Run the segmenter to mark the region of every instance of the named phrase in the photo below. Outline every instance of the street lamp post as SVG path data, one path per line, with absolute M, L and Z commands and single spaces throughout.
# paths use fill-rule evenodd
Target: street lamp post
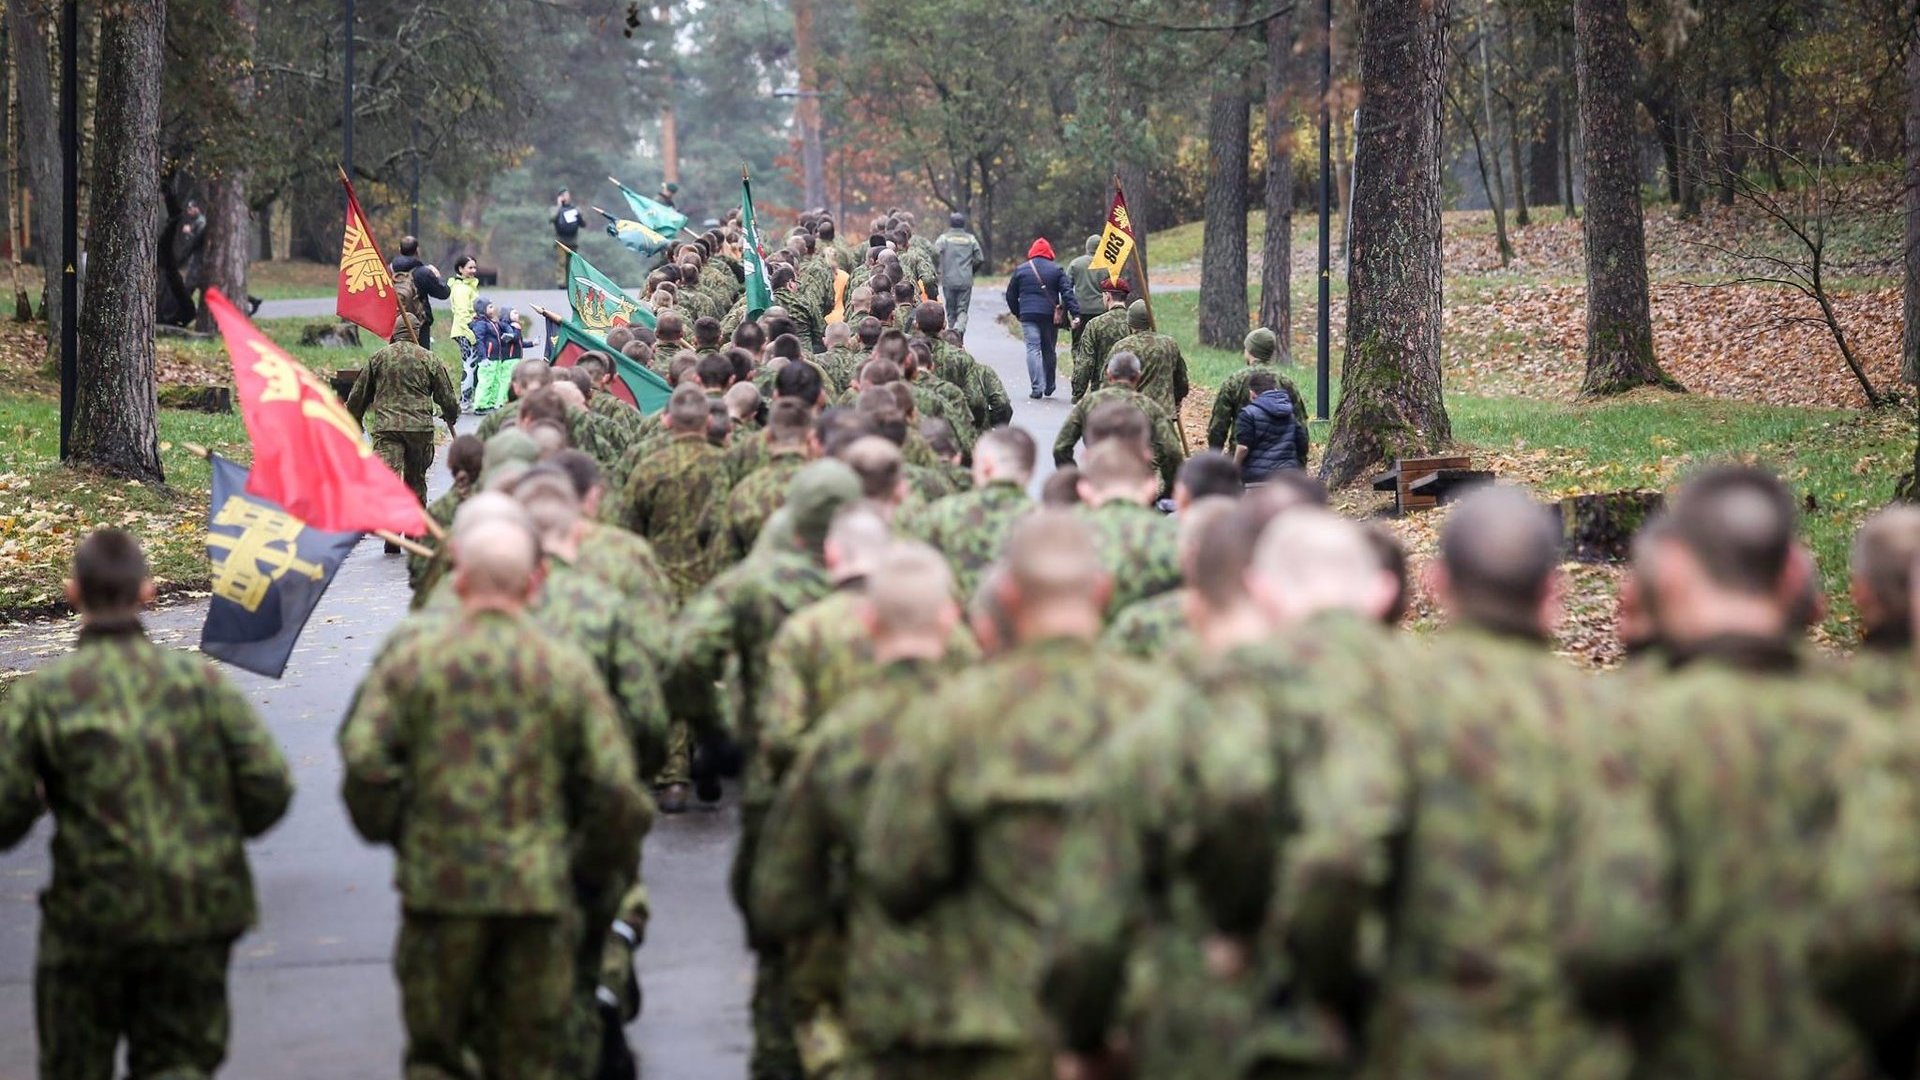
M 1321 73 L 1320 141 L 1318 288 L 1318 325 L 1316 395 L 1316 418 L 1323 421 L 1329 419 L 1330 379 L 1330 292 L 1331 260 L 1330 227 L 1331 181 L 1331 127 L 1330 123 L 1332 0 L 1323 0 L 1323 41 Z

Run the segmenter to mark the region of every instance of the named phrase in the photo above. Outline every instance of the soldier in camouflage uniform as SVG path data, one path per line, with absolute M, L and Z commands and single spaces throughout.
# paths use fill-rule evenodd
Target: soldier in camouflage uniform
M 1187 619 L 1199 571 L 1194 562 L 1200 535 L 1216 520 L 1233 511 L 1235 500 L 1222 496 L 1208 496 L 1191 503 L 1174 518 L 1177 534 L 1177 553 L 1184 586 L 1131 604 L 1117 612 L 1103 635 L 1102 644 L 1117 653 L 1152 660 L 1162 660 L 1178 670 L 1186 670 L 1195 644 Z
M 1862 626 L 1861 648 L 1841 672 L 1842 679 L 1864 694 L 1877 707 L 1894 716 L 1920 699 L 1920 668 L 1916 668 L 1914 641 L 1914 592 L 1920 573 L 1920 507 L 1900 506 L 1882 510 L 1862 525 L 1853 542 L 1850 591 Z
M 932 372 L 933 352 L 931 345 L 923 340 L 909 341 L 908 357 L 902 368 L 902 378 L 910 386 L 920 418 L 937 419 L 945 422 L 963 452 L 969 452 L 978 437 L 965 391 Z
M 664 657 L 665 630 L 670 622 L 675 603 L 673 593 L 649 542 L 623 528 L 594 521 L 605 492 L 598 463 L 578 450 L 566 450 L 552 456 L 545 464 L 564 472 L 572 483 L 583 517 L 574 565 L 579 572 L 609 588 L 637 625 L 652 627 L 651 636 L 659 645 L 658 657 Z
M 836 700 L 805 739 L 796 765 L 780 785 L 754 865 L 748 906 L 758 936 L 781 947 L 789 960 L 787 995 L 802 1064 L 809 1078 L 853 1073 L 864 1053 L 849 1044 L 844 1017 L 848 941 L 883 917 L 852 874 L 853 852 L 865 820 L 870 781 L 895 744 L 898 727 L 923 715 L 922 706 L 952 669 L 951 641 L 966 634 L 951 595 L 952 581 L 938 553 L 921 545 L 903 542 L 884 554 L 870 575 L 871 588 L 837 614 L 871 628 L 870 652 L 858 688 Z M 803 611 L 799 619 L 843 594 Z
M 768 273 L 775 304 L 785 309 L 793 321 L 804 352 L 810 354 L 822 351 L 824 344 L 824 333 L 821 312 L 804 298 L 795 287 L 795 271 L 791 265 L 783 263 L 770 264 Z
M 1085 322 L 1073 345 L 1073 366 L 1071 382 L 1072 401 L 1076 403 L 1095 389 L 1101 380 L 1115 343 L 1128 336 L 1127 307 L 1128 285 L 1124 280 L 1115 278 L 1101 283 L 1101 292 L 1105 305 L 1104 311 Z
M 408 1034 L 408 1076 L 468 1076 L 467 1054 L 475 1053 L 487 1075 L 552 1077 L 562 1056 L 581 931 L 576 887 L 602 888 L 633 863 L 652 809 L 635 776 L 632 750 L 614 707 L 589 664 L 536 628 L 523 611 L 533 589 L 537 543 L 524 525 L 496 517 L 460 530 L 456 580 L 464 617 L 433 621 L 382 650 L 340 732 L 345 799 L 356 828 L 370 842 L 394 844 L 403 915 L 395 962 Z
M 1053 451 L 1056 467 L 1074 464 L 1076 446 L 1086 432 L 1091 447 L 1091 422 L 1096 412 L 1116 404 L 1129 406 L 1139 411 L 1146 420 L 1148 446 L 1154 466 L 1160 477 L 1159 493 L 1170 494 L 1173 490 L 1179 469 L 1185 460 L 1185 449 L 1171 414 L 1157 402 L 1138 391 L 1140 362 L 1132 353 L 1115 351 L 1107 361 L 1107 385 L 1077 401 L 1056 437 Z
M 1581 957 L 1586 970 L 1609 958 L 1629 972 L 1672 971 L 1671 986 L 1637 985 L 1634 1019 L 1645 1025 L 1636 1076 L 1860 1076 L 1862 1050 L 1853 1032 L 1819 1001 L 1810 961 L 1828 910 L 1821 870 L 1832 856 L 1856 850 L 1845 824 L 1860 820 L 1848 806 L 1859 793 L 1880 788 L 1854 748 L 1883 732 L 1870 706 L 1843 687 L 1807 677 L 1790 614 L 1793 577 L 1805 572 L 1794 560 L 1795 500 L 1772 475 L 1744 467 L 1718 467 L 1693 477 L 1669 500 L 1647 584 L 1671 676 L 1635 695 L 1637 754 L 1665 844 L 1643 860 L 1668 872 L 1651 890 L 1664 923 L 1592 936 L 1620 946 L 1619 954 Z M 1620 905 L 1618 888 L 1592 907 L 1637 913 L 1638 905 Z M 1883 985 L 1875 990 L 1876 1007 L 1895 1004 Z M 1908 831 L 1899 846 L 1912 849 Z
M 1247 383 L 1254 372 L 1263 370 L 1272 373 L 1279 387 L 1287 393 L 1291 401 L 1295 417 L 1304 424 L 1308 415 L 1303 398 L 1295 384 L 1282 373 L 1274 361 L 1278 346 L 1278 339 L 1272 330 L 1262 327 L 1250 331 L 1244 340 L 1243 355 L 1246 366 L 1227 377 L 1217 389 L 1209 419 L 1207 442 L 1209 449 L 1231 453 L 1235 445 L 1235 417 L 1253 399 Z
M 806 408 L 796 401 L 781 398 L 774 403 L 764 439 L 753 439 L 766 447 L 759 465 L 734 486 L 726 502 L 721 530 L 716 542 L 721 546 L 720 565 L 730 565 L 746 558 L 765 523 L 784 502 L 793 476 L 811 460 L 811 418 Z
M 1203 1078 L 1221 1076 L 1301 1077 L 1342 1075 L 1345 1035 L 1331 1015 L 1305 1001 L 1280 949 L 1263 948 L 1273 845 L 1285 837 L 1292 814 L 1280 797 L 1303 741 L 1273 711 L 1297 686 L 1297 645 L 1278 647 L 1245 585 L 1255 542 L 1275 509 L 1267 504 L 1211 502 L 1194 508 L 1209 518 L 1196 540 L 1186 592 L 1196 645 L 1181 667 L 1196 680 L 1178 708 L 1153 710 L 1107 749 L 1105 796 L 1070 833 L 1060 877 L 1063 908 L 1045 998 L 1069 1051 L 1099 1076 L 1124 1052 L 1139 1076 Z
M 716 516 L 726 493 L 721 467 L 725 453 L 707 442 L 706 431 L 709 415 L 708 396 L 689 386 L 675 391 L 668 407 L 670 435 L 666 443 L 638 462 L 628 479 L 619 506 L 603 508 L 602 515 L 617 514 L 610 520 L 649 540 L 672 586 L 677 603 L 689 597 L 711 577 L 713 544 L 719 530 Z
M 1169 414 L 1177 416 L 1179 407 L 1189 390 L 1187 365 L 1176 341 L 1172 337 L 1152 331 L 1152 317 L 1145 300 L 1134 300 L 1127 309 L 1128 334 L 1113 345 L 1110 355 L 1128 351 L 1139 358 L 1142 373 L 1137 386 L 1140 392 L 1160 404 Z
M 119 530 L 101 530 L 82 541 L 75 553 L 67 597 L 83 617 L 76 651 L 28 676 L 0 704 L 0 852 L 19 844 L 46 809 L 55 817 L 52 882 L 44 893 L 34 981 L 40 1076 L 46 1080 L 89 1080 L 111 1076 L 122 1038 L 132 1076 L 212 1076 L 225 1057 L 228 1032 L 227 974 L 232 944 L 257 918 L 256 902 L 243 845 L 279 821 L 292 795 L 291 777 L 274 739 L 241 694 L 198 657 L 150 643 L 137 617 L 154 592 L 138 542 Z
M 986 567 L 998 557 L 1012 523 L 1034 506 L 1027 492 L 1036 452 L 1031 435 L 1019 428 L 1000 428 L 987 432 L 976 446 L 972 468 L 973 489 L 904 511 L 896 524 L 902 535 L 923 540 L 947 558 L 961 596 L 972 596 Z
M 614 393 L 612 387 L 617 374 L 614 359 L 599 351 L 591 351 L 579 356 L 575 366 L 587 375 L 593 391 L 587 400 L 588 407 L 595 415 L 612 422 L 623 432 L 626 442 L 638 436 L 643 416 L 639 409 Z
M 365 423 L 368 412 L 374 414 L 370 429 L 374 451 L 396 475 L 401 476 L 423 506 L 426 502 L 426 474 L 434 458 L 434 417 L 436 408 L 451 432 L 460 417 L 459 398 L 444 363 L 413 341 L 411 325 L 398 325 L 392 342 L 373 355 L 355 382 L 345 404 L 357 423 Z
M 946 327 L 946 313 L 938 301 L 928 301 L 914 308 L 912 337 L 926 340 L 933 352 L 932 373 L 963 392 L 976 430 L 981 432 L 1010 423 L 1013 409 L 998 375 L 989 367 L 978 362 L 962 348 L 943 339 L 942 335 Z
M 1088 524 L 1096 538 L 1096 552 L 1113 583 L 1106 614 L 1109 620 L 1129 605 L 1180 587 L 1175 522 L 1152 507 L 1158 481 L 1136 448 L 1112 438 L 1095 446 L 1089 453 L 1078 484 L 1082 505 L 1077 512 Z
M 516 364 L 509 379 L 513 400 L 484 417 L 475 433 L 484 442 L 517 420 L 519 403 L 534 391 L 549 385 L 553 382 L 553 370 L 546 360 L 538 357 L 528 357 Z
M 444 530 L 449 527 L 459 506 L 478 489 L 479 478 L 484 461 L 484 443 L 473 435 L 459 435 L 449 444 L 446 459 L 453 481 L 451 488 L 427 506 L 428 516 Z M 436 581 L 447 564 L 430 556 L 410 553 L 408 557 L 409 586 L 417 596 L 423 595 Z
M 837 509 L 860 498 L 859 480 L 844 463 L 827 460 L 812 463 L 797 473 L 789 489 L 791 540 L 779 549 L 735 565 L 687 603 L 676 623 L 668 698 L 676 714 L 709 731 L 719 728 L 721 712 L 714 689 L 733 661 L 731 711 L 736 744 L 750 750 L 759 743 L 769 645 L 788 616 L 831 591 L 820 557 L 828 527 Z M 784 975 L 777 950 L 761 950 L 753 1004 L 755 1035 L 750 1074 L 758 1080 L 792 1075 L 798 1063 L 781 1000 Z M 767 796 L 759 788 L 760 766 L 750 758 L 743 787 L 741 831 L 732 884 L 736 904 L 745 910 L 745 874 L 750 870 Z
M 1102 748 L 1122 737 L 1163 688 L 1166 676 L 1150 665 L 1118 661 L 1095 647 L 1107 585 L 1088 525 L 1068 513 L 1041 510 L 1017 524 L 1008 540 L 1003 598 L 1017 637 L 1013 649 L 950 682 L 920 710 L 934 721 L 898 732 L 899 745 L 875 775 L 866 821 L 854 851 L 857 874 L 893 922 L 850 940 L 845 1002 L 855 1042 L 873 1053 L 873 1075 L 888 1080 L 926 1077 L 1051 1078 L 1049 1036 L 1036 999 L 1048 940 L 1060 925 L 1058 873 L 1069 820 L 1096 801 L 1104 781 Z

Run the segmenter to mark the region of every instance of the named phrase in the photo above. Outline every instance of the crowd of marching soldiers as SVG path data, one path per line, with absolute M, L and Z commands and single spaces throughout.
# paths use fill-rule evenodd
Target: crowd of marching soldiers
M 690 321 L 675 307 L 703 286 L 665 290 L 657 328 L 608 340 L 675 383 L 665 411 L 645 418 L 608 392 L 609 358 L 516 370 L 514 404 L 448 450 L 455 488 L 434 506 L 449 542 L 413 566 L 417 608 L 382 648 L 340 732 L 348 812 L 364 837 L 394 846 L 403 920 L 396 955 L 412 1077 L 594 1077 L 632 1070 L 621 1029 L 640 1007 L 631 965 L 649 913 L 638 853 L 655 812 L 722 798 L 717 774 L 738 765 L 743 828 L 730 886 L 756 957 L 752 1078 L 1103 1080 L 1107 1077 L 1914 1077 L 1920 1044 L 1919 508 L 1884 510 L 1858 533 L 1851 584 L 1865 639 L 1844 662 L 1813 654 L 1803 636 L 1821 605 L 1790 491 L 1764 470 L 1720 465 L 1692 475 L 1634 541 L 1619 624 L 1632 659 L 1599 677 L 1552 654 L 1562 592 L 1560 525 L 1518 488 L 1487 487 L 1451 507 L 1421 584 L 1390 532 L 1329 511 L 1325 492 L 1297 469 L 1248 489 L 1225 454 L 1164 449 L 1155 412 L 1118 393 L 1092 408 L 1038 501 L 1029 495 L 1039 448 L 1010 418 L 991 372 L 944 337 L 940 304 L 891 305 L 912 235 L 855 261 L 887 280 L 806 341 L 817 302 L 792 286 L 841 250 L 816 218 L 772 260 L 782 305 L 725 333 L 729 274 Z M 186 857 L 162 890 L 121 889 L 77 840 L 56 852 L 55 896 L 42 949 L 42 1025 L 83 1027 L 103 959 L 87 951 L 89 927 L 163 926 L 148 968 L 195 944 L 230 943 L 254 914 L 239 846 L 285 806 L 285 771 L 245 707 L 208 675 L 138 639 L 139 552 L 109 533 L 82 544 L 75 586 L 89 626 L 79 653 L 16 690 L 0 740 L 0 845 L 16 842 L 47 800 L 68 813 L 62 727 L 99 697 L 214 710 L 243 795 L 195 825 L 219 857 Z M 1400 628 L 1420 584 L 1446 616 L 1444 630 L 1416 638 Z M 150 813 L 134 773 L 100 768 L 85 783 Z M 1139 396 L 1140 357 L 1116 349 L 1101 366 L 1107 382 Z M 680 281 L 703 282 L 704 242 L 679 251 Z M 1272 361 L 1274 336 L 1257 330 L 1246 343 L 1251 368 Z

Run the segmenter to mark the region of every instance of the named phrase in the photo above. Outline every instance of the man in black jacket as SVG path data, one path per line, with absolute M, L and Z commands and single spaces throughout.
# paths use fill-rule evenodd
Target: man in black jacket
M 409 273 L 413 279 L 414 287 L 424 310 L 420 317 L 418 343 L 422 348 L 431 349 L 432 308 L 428 298 L 446 300 L 450 295 L 450 288 L 435 266 L 423 263 L 418 256 L 418 239 L 408 234 L 402 237 L 399 247 L 399 255 L 391 261 L 390 268 L 394 274 Z M 458 318 L 461 313 L 454 313 L 453 317 Z
M 578 249 L 577 238 L 583 224 L 583 217 L 579 209 L 574 206 L 568 189 L 562 188 L 556 196 L 556 210 L 552 218 L 552 222 L 557 240 L 569 248 Z M 556 247 L 560 288 L 568 288 L 569 259 L 568 252 Z

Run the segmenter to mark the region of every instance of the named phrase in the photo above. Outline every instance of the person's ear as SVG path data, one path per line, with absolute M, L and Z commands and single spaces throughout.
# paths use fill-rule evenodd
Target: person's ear
M 870 601 L 863 597 L 854 606 L 854 615 L 867 640 L 871 641 L 879 635 L 880 627 L 878 618 Z
M 1107 607 L 1113 594 L 1113 579 L 1111 575 L 1103 571 L 1096 575 L 1089 593 L 1097 602 L 1098 607 L 1104 611 Z
M 152 605 L 157 597 L 157 588 L 153 578 L 143 578 L 138 591 L 139 607 L 144 608 Z
M 1556 567 L 1549 575 L 1542 592 L 1535 614 L 1538 629 L 1543 635 L 1551 636 L 1561 623 L 1571 586 L 1569 578 L 1563 569 Z
M 66 578 L 63 584 L 63 594 L 69 606 L 76 611 L 82 611 L 81 596 L 77 581 L 71 578 Z
M 1084 477 L 1076 481 L 1075 489 L 1082 504 L 1092 505 L 1094 501 L 1092 497 L 1095 489 Z

